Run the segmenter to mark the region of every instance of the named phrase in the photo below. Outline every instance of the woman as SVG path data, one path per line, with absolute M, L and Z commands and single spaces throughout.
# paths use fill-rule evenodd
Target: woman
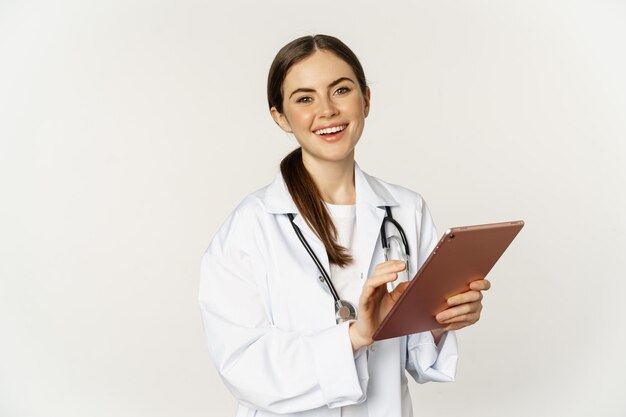
M 487 280 L 471 283 L 471 290 L 447 300 L 451 307 L 437 316 L 441 329 L 373 343 L 372 335 L 438 240 L 428 209 L 419 194 L 364 174 L 353 158 L 370 106 L 370 92 L 360 63 L 352 51 L 335 37 L 319 35 L 299 38 L 284 46 L 275 57 L 268 78 L 268 101 L 272 117 L 281 129 L 294 135 L 300 147 L 282 160 L 281 172 L 271 184 L 245 198 L 218 231 L 203 257 L 200 299 L 203 321 L 212 358 L 223 380 L 238 402 L 237 416 L 410 416 L 412 412 L 405 370 L 418 382 L 454 380 L 457 352 L 454 331 L 475 323 L 480 317 L 482 291 L 490 288 Z M 411 257 L 405 263 L 402 245 L 392 245 L 386 262 L 379 231 L 387 210 L 404 229 Z M 399 233 L 393 226 L 387 226 L 387 234 Z

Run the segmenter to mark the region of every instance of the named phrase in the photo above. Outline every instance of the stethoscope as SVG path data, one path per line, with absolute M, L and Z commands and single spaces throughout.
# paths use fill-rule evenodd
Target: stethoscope
M 348 301 L 340 299 L 338 294 L 332 282 L 329 274 L 325 269 L 303 235 L 300 229 L 294 222 L 294 215 L 288 212 L 288 216 L 296 234 L 304 247 L 322 275 L 320 279 L 327 284 L 335 302 L 335 314 L 336 322 L 340 323 L 357 318 L 357 310 L 355 306 Z M 406 263 L 406 269 L 408 272 L 409 262 L 409 245 L 402 227 L 393 217 L 389 206 L 385 206 L 386 214 L 382 222 L 380 231 L 381 245 L 383 249 L 385 260 L 388 262 L 391 243 L 399 246 L 403 246 L 404 252 L 401 256 L 402 260 Z M 401 237 L 393 236 L 387 237 L 386 230 L 387 221 L 391 223 L 396 227 Z

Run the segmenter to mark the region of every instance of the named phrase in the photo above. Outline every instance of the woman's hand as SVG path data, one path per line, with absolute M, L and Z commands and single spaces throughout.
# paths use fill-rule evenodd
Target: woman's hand
M 435 317 L 438 322 L 444 326 L 441 329 L 431 330 L 437 344 L 443 332 L 450 330 L 457 330 L 471 325 L 475 323 L 480 319 L 480 315 L 482 308 L 482 291 L 487 291 L 491 286 L 490 282 L 485 279 L 470 282 L 470 290 L 464 293 L 458 294 L 452 297 L 447 300 L 448 308 L 440 313 Z
M 398 273 L 404 270 L 406 265 L 403 261 L 391 260 L 378 264 L 375 268 L 373 274 L 365 282 L 359 299 L 358 316 L 357 320 L 351 323 L 349 329 L 353 350 L 369 345 L 373 342 L 372 335 L 389 312 L 397 299 L 408 286 L 409 282 L 400 283 L 391 293 L 388 292 L 386 284 L 397 279 Z

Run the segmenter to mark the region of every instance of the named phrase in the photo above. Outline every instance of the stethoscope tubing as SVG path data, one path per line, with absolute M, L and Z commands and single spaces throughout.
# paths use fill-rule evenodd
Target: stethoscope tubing
M 287 213 L 293 228 L 296 234 L 320 272 L 331 293 L 336 304 L 339 305 L 340 301 L 341 301 L 337 292 L 328 273 L 304 237 L 299 227 L 295 224 L 293 213 Z M 381 239 L 381 245 L 386 253 L 389 248 L 389 244 L 386 237 L 386 222 L 389 221 L 394 225 L 400 234 L 405 249 L 405 253 L 408 260 L 409 254 L 409 246 L 403 229 L 399 223 L 392 217 L 390 206 L 385 206 L 386 214 L 383 220 L 380 233 Z
M 408 242 L 405 234 L 403 229 L 397 221 L 393 217 L 391 213 L 391 208 L 385 205 L 386 215 L 382 223 L 380 232 L 381 242 L 383 249 L 389 249 L 389 245 L 387 241 L 386 232 L 386 222 L 388 221 L 392 223 L 396 228 L 400 234 L 405 250 L 406 257 L 409 257 L 410 255 Z
M 327 285 L 336 303 L 338 303 L 340 300 L 339 296 L 331 280 L 329 275 L 312 249 L 302 234 L 300 229 L 294 222 L 294 216 L 292 213 L 288 213 L 288 216 L 296 234 L 303 245 L 316 265 L 318 269 L 323 276 L 323 278 Z

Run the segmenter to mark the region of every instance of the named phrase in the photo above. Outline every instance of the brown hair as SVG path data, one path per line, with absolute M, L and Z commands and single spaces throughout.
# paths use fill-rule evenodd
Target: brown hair
M 280 165 L 282 175 L 292 198 L 302 216 L 324 244 L 330 263 L 343 267 L 351 263 L 352 259 L 346 249 L 337 243 L 337 232 L 317 186 L 302 162 L 302 149 L 299 147 L 284 158 Z M 291 67 L 319 50 L 331 52 L 344 61 L 352 68 L 363 94 L 366 94 L 367 86 L 363 69 L 356 55 L 341 41 L 334 37 L 326 35 L 303 36 L 294 40 L 281 48 L 271 65 L 268 77 L 267 88 L 268 103 L 270 108 L 274 107 L 279 113 L 283 113 L 283 83 L 288 72 Z

